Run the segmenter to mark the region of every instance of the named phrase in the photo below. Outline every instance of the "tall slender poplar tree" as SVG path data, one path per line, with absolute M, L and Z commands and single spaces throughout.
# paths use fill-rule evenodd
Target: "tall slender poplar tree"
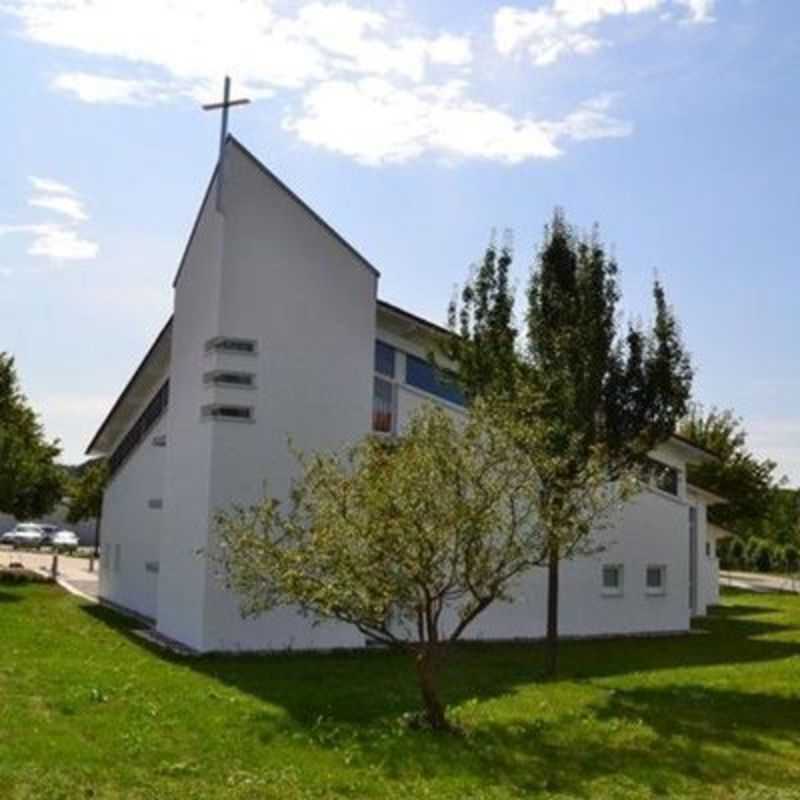
M 551 503 L 554 517 L 559 517 L 587 464 L 602 451 L 610 482 L 642 464 L 648 451 L 671 435 L 688 407 L 693 374 L 690 359 L 682 343 L 679 326 L 659 281 L 652 287 L 655 309 L 653 326 L 630 325 L 620 329 L 618 306 L 621 299 L 617 263 L 608 255 L 596 228 L 589 237 L 579 236 L 558 208 L 545 231 L 544 239 L 531 270 L 525 318 L 526 327 L 521 346 L 512 319 L 513 300 L 507 283 L 512 254 L 505 252 L 501 277 L 491 248 L 479 270 L 463 289 L 460 306 L 450 307 L 451 328 L 457 335 L 449 346 L 449 354 L 459 364 L 459 378 L 469 396 L 515 397 L 520 420 L 535 420 L 539 430 L 544 422 L 550 434 L 531 437 L 541 456 L 559 467 L 550 473 L 550 486 L 540 487 L 540 503 Z M 576 529 L 571 536 L 563 523 L 551 531 L 548 549 L 547 671 L 552 675 L 557 672 L 560 561 L 584 551 L 579 544 L 591 531 Z

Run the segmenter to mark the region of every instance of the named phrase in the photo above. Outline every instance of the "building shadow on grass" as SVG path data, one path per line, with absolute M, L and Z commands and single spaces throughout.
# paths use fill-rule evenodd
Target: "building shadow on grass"
M 84 606 L 84 610 L 164 660 L 181 664 L 265 703 L 246 720 L 253 734 L 267 744 L 283 736 L 301 737 L 314 746 L 345 752 L 352 763 L 380 770 L 388 780 L 412 777 L 469 778 L 524 794 L 547 791 L 588 798 L 595 780 L 629 780 L 652 796 L 675 793 L 683 783 L 731 785 L 741 780 L 778 788 L 787 782 L 774 755 L 775 742 L 800 750 L 800 701 L 795 694 L 771 694 L 754 684 L 753 692 L 702 684 L 695 674 L 660 681 L 658 672 L 708 666 L 757 664 L 800 656 L 800 625 L 783 624 L 780 609 L 749 602 L 740 595 L 736 603 L 718 609 L 697 624 L 694 635 L 666 638 L 563 642 L 560 679 L 552 691 L 579 692 L 585 684 L 587 700 L 554 715 L 528 716 L 506 703 L 496 721 L 490 713 L 478 713 L 466 737 L 442 737 L 407 731 L 399 722 L 401 714 L 418 709 L 419 699 L 409 658 L 382 650 L 354 653 L 180 657 L 165 652 L 135 636 L 136 623 L 100 606 Z M 489 701 L 533 688 L 541 692 L 543 649 L 538 645 L 471 644 L 455 648 L 442 678 L 442 694 L 448 705 L 469 708 L 469 701 Z M 634 674 L 636 686 L 620 689 L 611 679 Z

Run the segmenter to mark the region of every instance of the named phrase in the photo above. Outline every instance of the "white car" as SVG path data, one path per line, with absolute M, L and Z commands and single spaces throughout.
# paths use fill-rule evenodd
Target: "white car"
M 11 544 L 14 548 L 23 547 L 37 548 L 41 546 L 44 535 L 40 526 L 34 523 L 19 523 L 13 530 L 6 533 L 0 538 L 0 542 L 4 544 Z
M 51 536 L 50 545 L 54 551 L 63 552 L 73 552 L 79 547 L 79 538 L 74 532 L 66 530 L 60 530 Z

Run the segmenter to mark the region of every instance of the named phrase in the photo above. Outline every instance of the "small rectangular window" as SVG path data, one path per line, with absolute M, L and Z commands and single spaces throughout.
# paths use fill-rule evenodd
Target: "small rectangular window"
M 148 508 L 155 510 L 159 510 L 163 508 L 163 500 L 160 498 L 153 498 L 148 501 Z
M 675 468 L 653 459 L 648 459 L 647 471 L 648 471 L 652 485 L 656 488 L 666 493 L 676 496 L 679 494 L 679 471 Z
M 395 378 L 395 368 L 396 352 L 395 348 L 381 341 L 376 341 L 375 346 L 375 363 L 374 368 L 376 372 L 391 378 Z
M 203 416 L 207 418 L 243 421 L 249 421 L 253 420 L 253 408 L 249 406 L 240 406 L 216 404 L 211 404 L 203 407 L 202 412 Z
M 247 339 L 231 337 L 223 337 L 221 336 L 210 339 L 206 342 L 206 350 L 209 352 L 213 351 L 246 354 L 256 354 L 256 341 L 251 339 Z
M 602 586 L 603 594 L 609 596 L 618 596 L 623 594 L 623 565 L 604 565 L 602 569 Z
M 377 377 L 374 380 L 373 413 L 372 427 L 373 431 L 383 433 L 393 433 L 395 429 L 395 398 L 394 383 Z
M 204 383 L 220 386 L 230 386 L 240 388 L 253 388 L 255 384 L 255 377 L 254 373 L 236 371 L 220 370 L 215 370 L 204 373 Z
M 666 566 L 660 565 L 649 565 L 646 570 L 646 592 L 650 595 L 661 595 L 666 593 Z
M 151 573 L 157 574 L 159 571 L 159 561 L 149 561 L 145 563 L 145 571 Z

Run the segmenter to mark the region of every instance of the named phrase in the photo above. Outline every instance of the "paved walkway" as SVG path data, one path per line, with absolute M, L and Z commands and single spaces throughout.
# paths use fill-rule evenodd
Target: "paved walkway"
M 774 575 L 733 571 L 720 571 L 720 581 L 723 586 L 746 589 L 758 592 L 772 592 L 779 591 L 800 593 L 800 576 L 795 576 L 790 578 Z
M 95 563 L 93 572 L 89 572 L 90 560 L 87 558 L 58 555 L 58 573 L 59 581 L 67 588 L 72 588 L 83 594 L 96 599 L 98 594 L 98 571 L 99 565 Z M 54 556 L 48 552 L 15 551 L 4 548 L 0 550 L 0 565 L 7 566 L 11 563 L 21 563 L 27 568 L 43 572 L 50 573 Z

